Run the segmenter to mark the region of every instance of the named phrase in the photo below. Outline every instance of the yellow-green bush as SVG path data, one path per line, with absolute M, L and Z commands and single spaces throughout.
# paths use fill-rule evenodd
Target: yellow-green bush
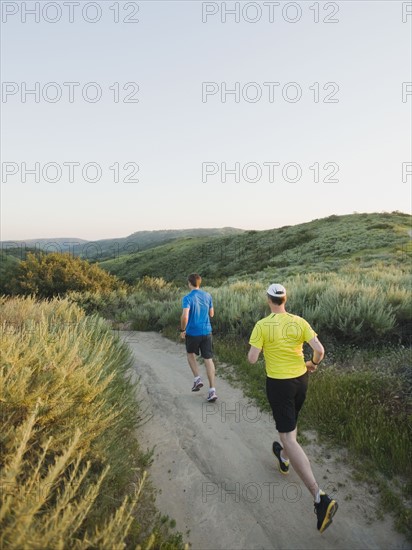
M 111 333 L 104 320 L 97 317 L 87 317 L 81 309 L 65 300 L 38 302 L 31 298 L 4 299 L 0 300 L 1 339 L 0 416 L 2 423 L 0 438 L 1 497 L 0 520 L 0 547 L 13 549 L 85 548 L 135 548 L 138 542 L 155 548 L 162 536 L 159 531 L 150 532 L 154 510 L 152 492 L 145 490 L 145 468 L 150 458 L 139 450 L 134 432 L 141 417 L 135 393 L 136 388 L 128 375 L 132 357 L 127 347 Z M 181 548 L 179 537 L 164 547 Z

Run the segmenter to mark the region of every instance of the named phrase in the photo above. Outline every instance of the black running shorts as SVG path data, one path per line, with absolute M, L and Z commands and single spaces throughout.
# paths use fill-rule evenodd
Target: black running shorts
M 199 356 L 199 351 L 204 359 L 210 359 L 213 357 L 212 334 L 207 334 L 209 335 L 193 336 L 187 335 L 185 340 L 186 344 L 186 349 L 187 353 L 194 353 Z
M 290 379 L 280 379 L 266 378 L 266 385 L 267 397 L 270 404 L 278 432 L 284 433 L 293 431 L 296 427 L 299 412 L 305 400 L 308 384 L 308 372 L 299 377 Z

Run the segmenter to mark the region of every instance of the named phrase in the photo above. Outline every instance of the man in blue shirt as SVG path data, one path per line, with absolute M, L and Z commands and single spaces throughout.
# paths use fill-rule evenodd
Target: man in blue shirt
M 200 352 L 205 364 L 210 387 L 207 399 L 207 401 L 212 402 L 216 401 L 217 397 L 215 387 L 215 369 L 213 361 L 212 340 L 212 329 L 210 320 L 214 315 L 214 309 L 211 295 L 199 288 L 202 280 L 199 274 L 194 273 L 188 276 L 188 285 L 191 292 L 185 296 L 182 301 L 182 305 L 183 311 L 181 317 L 181 337 L 185 338 L 187 355 L 188 362 L 194 376 L 194 380 L 192 391 L 198 391 L 203 387 L 203 383 L 199 374 L 199 369 L 196 357 Z

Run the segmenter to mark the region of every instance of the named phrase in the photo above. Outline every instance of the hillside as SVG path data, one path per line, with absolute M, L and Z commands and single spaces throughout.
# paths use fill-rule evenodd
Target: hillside
M 120 256 L 125 256 L 146 250 L 184 238 L 201 237 L 229 236 L 243 233 L 244 230 L 228 227 L 224 228 L 200 228 L 169 230 L 143 231 L 136 232 L 124 238 L 90 241 L 82 247 L 81 256 L 86 259 L 101 261 L 105 259 L 116 259 Z
M 188 237 L 144 251 L 101 262 L 100 266 L 131 284 L 145 275 L 160 276 L 169 281 L 181 281 L 189 271 L 198 271 L 207 280 L 207 284 L 218 284 L 229 278 L 238 279 L 253 276 L 265 277 L 266 272 L 284 277 L 301 273 L 323 271 L 336 271 L 349 264 L 367 267 L 377 262 L 403 263 L 411 258 L 411 240 L 410 233 L 412 216 L 394 211 L 390 213 L 356 214 L 341 216 L 332 216 L 297 225 L 262 231 L 246 231 L 241 234 L 216 237 Z
M 68 238 L 32 239 L 24 241 L 1 241 L 1 249 L 8 254 L 11 249 L 19 250 L 22 257 L 28 249 L 39 251 L 68 253 L 92 261 L 102 261 L 108 259 L 116 259 L 120 256 L 127 255 L 145 250 L 183 238 L 199 237 L 229 236 L 243 233 L 245 230 L 228 227 L 223 228 L 200 228 L 169 230 L 143 231 L 136 232 L 126 237 L 90 241 L 74 238 Z

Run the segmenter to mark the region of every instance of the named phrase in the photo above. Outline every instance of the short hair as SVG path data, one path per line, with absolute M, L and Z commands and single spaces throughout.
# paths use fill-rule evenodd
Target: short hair
M 273 303 L 277 305 L 281 305 L 286 302 L 286 296 L 276 297 L 278 296 L 273 296 L 269 294 L 267 294 L 267 296 L 270 300 Z
M 195 287 L 199 287 L 202 281 L 202 280 L 201 276 L 197 273 L 193 273 L 189 275 L 187 279 L 190 284 Z

